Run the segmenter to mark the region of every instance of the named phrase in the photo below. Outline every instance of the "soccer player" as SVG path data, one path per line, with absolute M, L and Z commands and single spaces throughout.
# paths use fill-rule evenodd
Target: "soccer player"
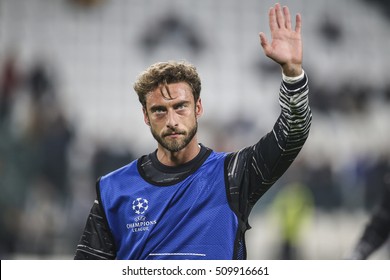
M 201 82 L 194 66 L 186 62 L 161 62 L 153 65 L 140 75 L 134 86 L 142 106 L 144 119 L 157 143 L 157 149 L 153 152 L 143 156 L 127 165 L 100 178 L 97 183 L 97 197 L 91 209 L 84 232 L 77 247 L 75 259 L 246 259 L 245 232 L 249 229 L 248 218 L 253 206 L 286 170 L 297 156 L 308 136 L 311 120 L 311 113 L 308 103 L 308 81 L 302 65 L 301 15 L 296 16 L 296 25 L 293 29 L 289 9 L 276 4 L 269 11 L 269 19 L 272 41 L 268 41 L 264 33 L 258 34 L 265 54 L 281 66 L 282 79 L 279 96 L 281 112 L 272 130 L 253 145 L 231 153 L 215 152 L 197 141 L 198 118 L 204 113 L 200 96 Z

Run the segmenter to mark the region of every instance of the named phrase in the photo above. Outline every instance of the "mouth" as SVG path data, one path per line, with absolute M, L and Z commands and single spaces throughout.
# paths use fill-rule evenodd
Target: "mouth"
M 183 132 L 179 132 L 173 131 L 174 132 L 169 132 L 164 134 L 163 137 L 177 138 L 184 134 Z
M 165 135 L 165 137 L 173 138 L 177 138 L 181 136 L 183 134 L 179 133 L 173 133 Z

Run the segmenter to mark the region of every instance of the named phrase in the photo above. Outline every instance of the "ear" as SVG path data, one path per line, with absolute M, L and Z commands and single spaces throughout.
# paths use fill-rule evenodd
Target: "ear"
M 146 124 L 146 125 L 150 126 L 150 123 L 146 108 L 144 107 L 142 107 L 142 109 L 144 117 L 144 121 Z
M 195 114 L 196 118 L 198 118 L 202 116 L 203 112 L 203 108 L 201 98 L 199 98 L 196 103 L 195 106 Z

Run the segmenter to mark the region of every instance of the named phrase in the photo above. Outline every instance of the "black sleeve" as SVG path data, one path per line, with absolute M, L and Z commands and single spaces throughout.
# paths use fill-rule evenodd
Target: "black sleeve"
M 279 102 L 281 107 L 281 112 L 272 130 L 254 145 L 228 155 L 225 164 L 226 176 L 228 183 L 228 196 L 233 209 L 241 219 L 241 221 L 249 227 L 247 220 L 250 212 L 255 204 L 276 181 L 281 177 L 297 156 L 305 142 L 308 136 L 312 117 L 310 108 L 308 104 L 308 81 L 306 73 L 303 78 L 295 83 L 287 83 L 283 81 L 280 88 Z
M 375 251 L 385 243 L 388 238 L 390 234 L 390 186 L 387 186 L 385 194 L 382 198 L 381 203 L 377 206 L 365 228 L 363 233 L 351 256 L 348 258 L 353 259 L 366 259 Z
M 107 260 L 116 258 L 116 249 L 113 237 L 110 230 L 105 216 L 104 211 L 101 206 L 98 199 L 96 199 L 90 211 L 86 224 L 85 228 L 78 245 L 76 251 L 74 258 L 76 260 L 84 259 L 89 260 Z M 97 185 L 98 187 L 99 181 Z

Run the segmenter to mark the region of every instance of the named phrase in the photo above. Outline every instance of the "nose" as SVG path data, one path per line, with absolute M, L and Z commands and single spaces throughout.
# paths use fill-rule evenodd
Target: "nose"
M 176 114 L 174 110 L 168 110 L 167 115 L 167 127 L 172 128 L 177 127 L 178 125 L 177 118 Z

